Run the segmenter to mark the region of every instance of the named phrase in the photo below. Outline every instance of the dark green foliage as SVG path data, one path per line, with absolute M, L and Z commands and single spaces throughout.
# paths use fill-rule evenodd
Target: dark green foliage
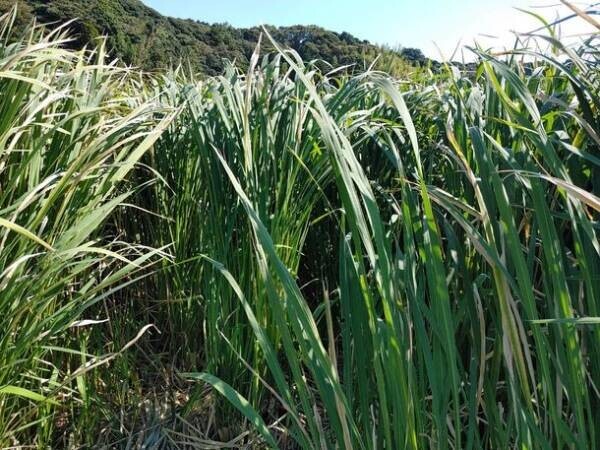
M 71 44 L 75 49 L 87 45 L 95 45 L 98 38 L 108 35 L 108 43 L 114 55 L 127 64 L 150 70 L 176 65 L 182 62 L 189 63 L 192 70 L 209 76 L 221 74 L 227 61 L 235 61 L 238 67 L 245 69 L 258 41 L 261 32 L 260 28 L 238 29 L 226 24 L 210 24 L 193 20 L 165 17 L 137 0 L 0 0 L 0 14 L 5 13 L 17 2 L 22 13 L 20 23 L 26 23 L 34 14 L 41 23 L 63 23 L 76 18 L 71 26 L 77 39 Z M 367 41 L 361 40 L 345 32 L 337 33 L 315 26 L 297 26 L 288 27 L 268 27 L 269 31 L 277 41 L 296 50 L 304 60 L 320 59 L 334 67 L 355 64 L 361 69 L 372 63 L 383 50 Z M 386 50 L 400 63 L 403 59 L 395 52 Z
M 414 62 L 420 64 L 426 61 L 426 57 L 425 56 L 420 49 L 416 48 L 403 48 L 400 53 L 402 57 L 403 57 L 408 61 Z

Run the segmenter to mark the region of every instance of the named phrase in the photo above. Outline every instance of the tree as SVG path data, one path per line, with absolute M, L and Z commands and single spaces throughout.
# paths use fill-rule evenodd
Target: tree
M 425 55 L 423 53 L 420 49 L 414 48 L 403 48 L 401 51 L 401 56 L 407 60 L 413 62 L 421 63 L 425 61 L 426 59 Z

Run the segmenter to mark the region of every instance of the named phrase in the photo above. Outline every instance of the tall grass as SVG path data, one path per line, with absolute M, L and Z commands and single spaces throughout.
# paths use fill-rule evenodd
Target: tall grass
M 600 307 L 600 250 L 597 221 L 600 213 L 597 36 L 573 46 L 564 45 L 551 29 L 503 56 L 480 51 L 475 73 L 463 73 L 448 64 L 440 74 L 420 69 L 400 80 L 372 70 L 352 76 L 343 71 L 326 74 L 285 49 L 261 58 L 258 48 L 247 74 L 231 66 L 222 76 L 200 81 L 178 71 L 150 77 L 108 62 L 102 47 L 92 53 L 60 50 L 65 34 L 32 30 L 28 39 L 0 46 L 0 149 L 1 284 L 0 443 L 8 445 L 180 448 L 326 448 L 365 449 L 595 448 L 599 445 Z M 144 334 L 153 323 L 161 336 Z
M 134 90 L 133 79 L 127 72 L 108 61 L 103 46 L 92 52 L 68 52 L 60 48 L 68 39 L 63 29 L 48 33 L 32 28 L 24 39 L 13 42 L 11 26 L 14 15 L 1 19 L 0 46 L 0 312 L 2 319 L 0 335 L 0 444 L 19 443 L 18 436 L 33 427 L 38 445 L 52 442 L 56 423 L 54 414 L 87 414 L 89 407 L 85 374 L 103 360 L 96 349 L 87 349 L 84 328 L 94 323 L 85 311 L 104 302 L 119 285 L 129 284 L 137 271 L 151 262 L 159 252 L 122 242 L 118 230 L 103 227 L 109 216 L 125 202 L 135 187 L 123 182 L 128 172 L 158 137 L 168 115 L 165 108 L 129 96 Z

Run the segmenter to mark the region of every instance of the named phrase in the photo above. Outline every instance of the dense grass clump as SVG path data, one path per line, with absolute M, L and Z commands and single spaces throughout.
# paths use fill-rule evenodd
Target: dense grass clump
M 550 29 L 501 57 L 479 50 L 475 73 L 462 73 L 450 66 L 437 76 L 419 68 L 400 80 L 375 70 L 351 76 L 345 71 L 325 73 L 286 50 L 260 58 L 258 47 L 245 74 L 232 65 L 220 76 L 200 81 L 177 71 L 149 77 L 108 61 L 103 48 L 79 52 L 61 50 L 66 35 L 34 28 L 15 43 L 10 16 L 2 19 L 0 63 L 0 447 L 21 447 L 369 449 L 594 448 L 599 446 L 600 371 L 600 105 L 597 36 L 568 47 Z

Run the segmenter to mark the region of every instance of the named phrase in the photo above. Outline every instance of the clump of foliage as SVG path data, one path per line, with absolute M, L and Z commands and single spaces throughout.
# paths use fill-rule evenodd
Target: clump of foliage
M 13 16 L 1 19 L 0 62 L 0 446 L 143 448 L 419 449 L 554 448 L 586 449 L 599 447 L 600 280 L 600 138 L 597 36 L 568 48 L 548 29 L 551 52 L 540 52 L 533 43 L 519 42 L 518 49 L 500 58 L 480 51 L 475 71 L 466 75 L 451 66 L 438 75 L 417 68 L 398 79 L 373 69 L 359 74 L 325 72 L 265 36 L 278 53 L 261 58 L 257 47 L 244 70 L 229 64 L 221 76 L 199 79 L 178 72 L 144 75 L 107 63 L 103 46 L 93 51 L 64 50 L 65 34 L 32 29 L 24 41 L 10 37 Z

